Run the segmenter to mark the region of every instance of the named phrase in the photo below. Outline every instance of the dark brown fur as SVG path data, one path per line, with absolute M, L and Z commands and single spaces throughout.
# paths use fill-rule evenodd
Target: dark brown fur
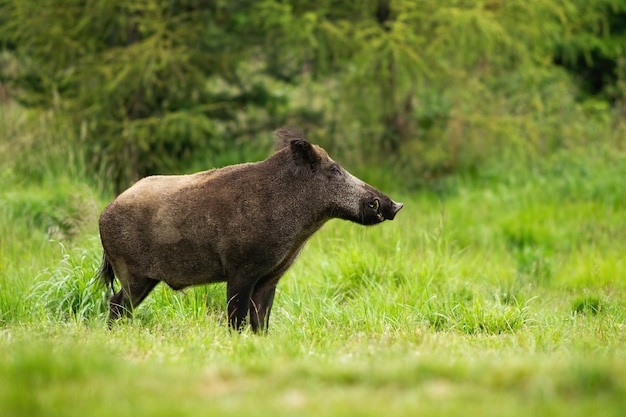
M 393 218 L 403 205 L 354 177 L 333 161 L 322 148 L 312 145 L 297 130 L 281 129 L 276 132 L 278 139 L 275 154 L 263 162 L 241 164 L 184 176 L 155 176 L 142 179 L 123 193 L 104 210 L 100 218 L 100 233 L 105 253 L 100 276 L 112 285 L 115 273 L 123 287 L 111 299 L 109 321 L 113 321 L 139 305 L 160 280 L 177 290 L 188 286 L 227 281 L 229 325 L 239 330 L 250 312 L 250 324 L 255 332 L 267 328 L 276 286 L 280 278 L 296 259 L 305 242 L 330 218 L 341 218 L 369 226 Z

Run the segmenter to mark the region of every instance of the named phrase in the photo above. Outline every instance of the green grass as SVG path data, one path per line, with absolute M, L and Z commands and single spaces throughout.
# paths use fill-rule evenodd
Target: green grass
M 226 325 L 224 285 L 212 285 L 175 292 L 160 284 L 137 312 L 134 320 L 118 324 L 111 332 L 106 327 L 106 291 L 91 282 L 101 257 L 95 219 L 106 201 L 77 179 L 21 183 L 9 174 L 1 176 L 0 211 L 0 395 L 3 416 L 214 415 L 466 415 L 470 416 L 531 415 L 622 415 L 626 405 L 626 160 L 625 154 L 569 151 L 524 168 L 494 167 L 471 177 L 453 177 L 428 190 L 390 193 L 406 205 L 395 221 L 369 228 L 332 220 L 310 241 L 299 260 L 280 282 L 268 336 L 229 332 Z

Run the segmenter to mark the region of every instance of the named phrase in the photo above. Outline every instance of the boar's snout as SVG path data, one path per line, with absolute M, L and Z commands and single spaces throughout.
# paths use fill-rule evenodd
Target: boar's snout
M 388 197 L 383 195 L 379 197 L 374 197 L 365 201 L 362 208 L 362 216 L 363 224 L 368 225 L 372 225 L 380 223 L 386 220 L 393 220 L 398 212 L 403 206 L 403 204 L 394 202 Z
M 403 205 L 403 203 L 397 203 L 392 201 L 392 205 L 390 207 L 389 211 L 385 214 L 385 218 L 389 220 L 393 220 L 398 212 L 402 209 Z

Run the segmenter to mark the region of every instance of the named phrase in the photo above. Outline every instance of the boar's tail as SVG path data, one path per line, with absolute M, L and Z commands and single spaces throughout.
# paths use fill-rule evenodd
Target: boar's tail
M 109 286 L 114 294 L 115 292 L 114 284 L 115 276 L 111 263 L 108 260 L 105 253 L 103 256 L 102 263 L 100 266 L 96 276 L 98 280 L 105 284 L 105 286 Z

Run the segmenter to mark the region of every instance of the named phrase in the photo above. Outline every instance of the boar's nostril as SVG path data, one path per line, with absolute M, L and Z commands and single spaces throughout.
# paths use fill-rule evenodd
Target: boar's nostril
M 403 203 L 397 203 L 393 202 L 392 204 L 391 211 L 389 218 L 389 220 L 393 220 L 400 209 L 404 206 Z

